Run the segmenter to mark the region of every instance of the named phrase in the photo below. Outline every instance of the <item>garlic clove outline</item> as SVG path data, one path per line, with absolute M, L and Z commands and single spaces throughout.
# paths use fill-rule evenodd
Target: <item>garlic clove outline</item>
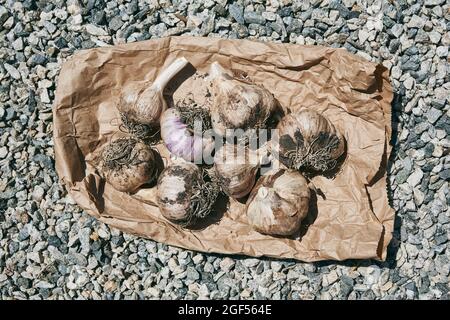
M 310 192 L 307 181 L 299 171 L 281 169 L 274 173 L 260 178 L 251 193 L 247 201 L 246 208 L 247 219 L 250 225 L 257 231 L 264 234 L 286 236 L 295 234 L 299 229 L 302 221 L 307 215 L 309 208 Z
M 336 166 L 338 158 L 344 154 L 346 141 L 344 137 L 331 122 L 327 117 L 313 110 L 302 108 L 294 112 L 285 115 L 277 125 L 278 135 L 278 149 L 280 162 L 288 167 L 305 172 L 325 172 L 331 170 Z
M 211 117 L 213 128 L 218 134 L 224 137 L 230 134 L 227 129 L 241 129 L 245 131 L 249 129 L 253 129 L 264 128 L 271 114 L 275 111 L 277 104 L 273 95 L 266 89 L 262 86 L 246 82 L 238 79 L 232 76 L 217 62 L 213 62 L 210 67 L 209 73 L 209 77 L 212 83 L 213 101 L 211 109 Z
M 243 198 L 250 193 L 255 183 L 258 171 L 261 165 L 266 158 L 268 153 L 268 145 L 265 145 L 259 149 L 255 150 L 250 149 L 248 146 L 231 144 L 226 143 L 225 145 L 216 152 L 214 159 L 214 168 L 216 175 L 220 182 L 223 192 L 232 198 L 237 199 Z
M 137 191 L 142 185 L 152 182 L 156 179 L 159 171 L 156 151 L 144 143 L 133 138 L 126 137 L 114 140 L 105 147 L 102 153 L 102 158 L 101 167 L 107 182 L 113 186 L 117 190 L 122 192 L 133 193 Z
M 205 135 L 200 136 L 191 132 L 186 124 L 182 122 L 180 112 L 175 108 L 168 108 L 162 115 L 160 121 L 161 138 L 169 151 L 173 154 L 184 159 L 184 160 L 197 163 L 201 163 L 205 157 L 210 157 L 215 147 L 214 139 Z

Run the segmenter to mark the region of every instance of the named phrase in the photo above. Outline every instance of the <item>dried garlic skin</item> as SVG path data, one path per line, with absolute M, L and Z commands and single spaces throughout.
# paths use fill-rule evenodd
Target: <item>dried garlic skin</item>
M 258 157 L 246 146 L 230 144 L 226 144 L 216 152 L 214 159 L 214 167 L 222 189 L 227 195 L 235 199 L 239 199 L 247 195 L 254 186 L 256 177 L 260 164 Z
M 342 135 L 326 117 L 313 110 L 305 109 L 301 109 L 283 117 L 277 126 L 279 138 L 279 161 L 289 168 L 304 171 L 309 171 L 324 172 L 332 169 L 336 166 L 337 160 L 345 152 L 345 139 Z
M 159 125 L 159 120 L 163 111 L 167 109 L 167 105 L 163 95 L 164 89 L 170 80 L 182 70 L 189 62 L 183 57 L 177 59 L 161 72 L 152 84 L 134 83 L 125 86 L 119 102 L 118 109 L 122 116 L 127 118 L 128 121 L 153 126 Z
M 134 139 L 126 138 L 122 138 L 113 141 L 106 146 L 102 154 L 102 168 L 107 182 L 113 186 L 117 190 L 123 192 L 133 193 L 138 190 L 141 186 L 154 180 L 158 172 L 156 157 L 155 152 L 147 145 Z
M 226 129 L 240 129 L 244 130 L 252 129 L 265 128 L 269 118 L 276 108 L 276 101 L 272 94 L 262 86 L 251 83 L 232 77 L 219 63 L 215 62 L 211 65 L 209 73 L 212 80 L 212 86 L 213 102 L 211 108 L 211 118 L 214 131 L 223 137 L 227 135 Z
M 201 178 L 199 168 L 194 164 L 186 162 L 182 162 L 168 166 L 163 172 L 162 172 L 158 180 L 157 193 L 157 202 L 162 215 L 167 219 L 175 222 L 189 220 L 190 204 L 190 199 L 189 195 L 193 192 L 193 187 L 197 181 Z
M 158 123 L 163 110 L 168 109 L 162 93 L 159 88 L 150 87 L 146 88 L 141 85 L 143 84 L 134 83 L 127 86 L 125 93 L 121 96 L 118 108 L 120 112 L 128 121 L 132 122 L 145 124 L 153 126 Z
M 213 206 L 219 194 L 219 190 L 215 182 L 205 181 L 202 170 L 194 164 L 178 158 L 175 162 L 165 168 L 158 179 L 156 201 L 163 216 L 170 221 L 183 226 L 189 226 L 195 223 L 197 219 L 204 218 L 212 212 Z
M 279 170 L 277 173 L 261 177 L 252 191 L 246 205 L 247 218 L 250 225 L 257 231 L 264 234 L 286 236 L 295 234 L 300 229 L 301 223 L 308 213 L 309 206 L 310 192 L 307 181 L 299 171 L 289 170 Z

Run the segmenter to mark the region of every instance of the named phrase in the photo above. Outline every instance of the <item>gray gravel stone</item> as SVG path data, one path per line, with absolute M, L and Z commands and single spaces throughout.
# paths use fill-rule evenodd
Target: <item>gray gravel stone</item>
M 0 25 L 4 23 L 8 18 L 9 16 L 8 11 L 4 6 L 0 6 Z
M 44 21 L 44 23 L 43 24 L 47 31 L 51 34 L 53 34 L 57 29 L 57 27 L 52 23 L 48 21 Z
M 439 177 L 444 180 L 447 181 L 449 181 L 450 179 L 450 169 L 446 169 L 439 172 Z
M 417 186 L 420 182 L 422 180 L 423 174 L 422 170 L 419 168 L 418 168 L 408 177 L 407 181 L 410 186 L 413 187 Z
M 24 48 L 23 39 L 20 37 L 18 38 L 17 39 L 13 41 L 12 46 L 14 50 L 18 51 L 22 51 Z
M 109 21 L 108 25 L 110 29 L 114 31 L 118 31 L 123 25 L 124 24 L 120 17 L 116 16 Z
M 448 56 L 449 48 L 445 46 L 440 46 L 436 48 L 436 55 L 442 58 L 446 58 Z
M 59 37 L 54 41 L 56 42 L 54 42 L 57 48 L 61 49 L 67 47 L 68 43 L 67 42 L 63 37 Z
M 395 24 L 390 28 L 390 32 L 394 37 L 399 38 L 402 33 L 403 33 L 403 25 L 401 24 Z
M 86 31 L 90 34 L 96 36 L 105 36 L 109 34 L 104 30 L 101 28 L 91 24 L 87 24 L 86 27 Z
M 13 66 L 7 63 L 3 63 L 5 64 L 3 65 L 6 70 L 11 77 L 17 80 L 21 78 L 19 71 Z
M 416 15 L 413 15 L 410 20 L 407 24 L 407 27 L 412 28 L 417 28 L 419 29 L 424 27 L 426 21 L 421 17 Z
M 435 44 L 438 44 L 441 38 L 441 34 L 440 33 L 436 31 L 433 31 L 429 33 L 429 37 L 431 42 Z
M 231 258 L 225 257 L 220 263 L 220 267 L 223 271 L 227 272 L 231 270 L 234 266 L 235 264 L 235 260 L 234 262 Z
M 429 35 L 428 33 L 421 29 L 419 29 L 416 34 L 415 37 L 415 41 L 419 43 L 426 43 L 430 40 Z
M 419 69 L 420 67 L 420 61 L 418 56 L 411 56 L 406 62 L 401 65 L 401 69 L 404 71 L 415 71 Z
M 6 158 L 6 157 L 8 154 L 8 148 L 7 150 L 6 146 L 2 146 L 4 147 L 0 147 L 0 158 L 2 159 Z
M 106 16 L 103 10 L 98 10 L 100 11 L 94 11 L 91 15 L 91 20 L 93 24 L 100 25 L 104 25 L 106 21 Z
M 426 116 L 428 120 L 431 124 L 435 124 L 437 121 L 442 115 L 442 111 L 435 108 L 431 108 L 426 114 Z
M 252 11 L 245 11 L 244 14 L 244 19 L 247 24 L 253 24 L 251 23 L 258 24 L 264 24 L 266 21 L 264 17 L 260 14 L 256 12 Z
M 434 6 L 441 5 L 445 3 L 445 0 L 425 0 L 424 3 L 425 6 Z
M 233 19 L 237 22 L 241 24 L 243 24 L 245 23 L 244 18 L 243 8 L 241 5 L 235 4 L 230 4 L 228 8 L 230 14 Z
M 194 281 L 198 281 L 196 280 L 200 279 L 200 275 L 199 272 L 192 267 L 188 267 L 187 270 L 187 279 Z
M 43 199 L 45 192 L 45 190 L 40 186 L 36 186 L 32 194 L 33 199 L 39 202 Z
M 167 28 L 165 24 L 161 23 L 150 27 L 149 31 L 150 33 L 151 34 L 158 37 L 163 36 L 164 32 L 168 31 L 167 30 Z
M 30 65 L 33 66 L 39 65 L 43 65 L 47 62 L 47 58 L 44 56 L 40 54 L 36 54 L 32 55 L 30 60 L 29 61 Z

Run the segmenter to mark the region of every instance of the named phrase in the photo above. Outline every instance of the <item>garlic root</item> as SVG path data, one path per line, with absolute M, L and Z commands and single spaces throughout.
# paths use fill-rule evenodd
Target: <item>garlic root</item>
M 133 193 L 144 184 L 149 183 L 155 180 L 158 173 L 158 169 L 155 152 L 147 145 L 133 138 L 126 137 L 115 140 L 109 143 L 102 152 L 102 167 L 106 179 L 117 191 Z
M 191 226 L 199 219 L 205 218 L 212 212 L 214 204 L 219 194 L 219 188 L 214 179 L 210 179 L 204 171 L 194 164 L 184 161 L 180 159 L 166 168 L 159 177 L 157 188 L 157 202 L 162 215 L 167 219 L 182 226 Z
M 325 172 L 334 168 L 337 163 L 337 159 L 345 152 L 345 139 L 330 121 L 324 116 L 312 110 L 303 109 L 284 116 L 277 126 L 279 137 L 279 160 L 287 167 L 306 172 Z

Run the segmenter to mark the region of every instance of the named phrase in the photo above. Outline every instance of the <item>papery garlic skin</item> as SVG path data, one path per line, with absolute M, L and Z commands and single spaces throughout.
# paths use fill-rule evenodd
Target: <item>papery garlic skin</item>
M 139 83 L 133 83 L 125 87 L 119 103 L 118 108 L 122 115 L 126 117 L 130 121 L 137 123 L 144 124 L 152 126 L 159 125 L 160 116 L 167 107 L 163 94 L 164 89 L 170 80 L 182 70 L 189 62 L 183 57 L 177 59 L 161 72 L 156 79 L 150 86 Z
M 204 156 L 205 157 L 210 156 L 215 146 L 213 139 L 196 135 L 189 130 L 187 125 L 182 122 L 180 112 L 174 108 L 169 108 L 161 115 L 160 123 L 161 137 L 165 145 L 170 152 L 175 155 L 182 158 L 187 161 L 201 163 Z
M 225 137 L 227 134 L 227 129 L 240 129 L 244 130 L 252 129 L 265 128 L 268 120 L 270 116 L 276 108 L 276 101 L 272 94 L 262 86 L 246 82 L 233 77 L 217 62 L 213 62 L 209 72 L 212 85 L 213 101 L 211 109 L 211 119 L 214 131 L 220 135 Z
M 188 162 L 178 162 L 178 163 L 168 166 L 161 174 L 158 180 L 157 193 L 157 202 L 162 215 L 168 220 L 176 222 L 183 222 L 190 219 L 190 210 L 191 203 L 190 195 L 192 194 L 195 183 L 201 179 L 201 170 L 195 165 Z
M 345 139 L 332 123 L 324 116 L 313 110 L 307 109 L 300 109 L 283 117 L 277 126 L 279 142 L 278 149 L 280 162 L 288 167 L 303 171 L 313 171 L 324 172 L 335 167 L 336 161 L 345 151 Z
M 226 144 L 216 152 L 214 159 L 214 168 L 221 185 L 222 190 L 230 197 L 236 199 L 242 198 L 248 194 L 249 194 L 255 183 L 256 176 L 261 164 L 261 160 L 267 153 L 266 149 L 256 150 L 251 150 L 246 146 L 230 144 Z
M 309 206 L 310 192 L 307 181 L 298 171 L 288 170 L 279 170 L 278 172 L 271 175 L 261 177 L 252 191 L 247 202 L 246 211 L 249 224 L 257 231 L 264 234 L 286 236 L 295 234 L 299 229 L 302 221 L 308 213 Z
M 123 165 L 116 169 L 109 168 L 103 164 L 102 168 L 107 182 L 112 185 L 115 189 L 122 192 L 133 193 L 137 191 L 141 186 L 154 180 L 155 180 L 158 171 L 155 151 L 154 151 L 147 145 L 141 142 L 137 142 L 130 152 L 129 158 L 131 159 L 128 163 Z M 111 143 L 103 150 L 106 152 Z M 117 143 L 117 141 L 113 141 L 112 143 Z
M 157 189 L 157 203 L 163 216 L 170 221 L 183 226 L 188 226 L 192 225 L 199 219 L 205 218 L 213 211 L 213 207 L 219 194 L 219 188 L 215 182 L 205 180 L 204 171 L 194 164 L 178 158 L 161 173 L 158 180 Z

